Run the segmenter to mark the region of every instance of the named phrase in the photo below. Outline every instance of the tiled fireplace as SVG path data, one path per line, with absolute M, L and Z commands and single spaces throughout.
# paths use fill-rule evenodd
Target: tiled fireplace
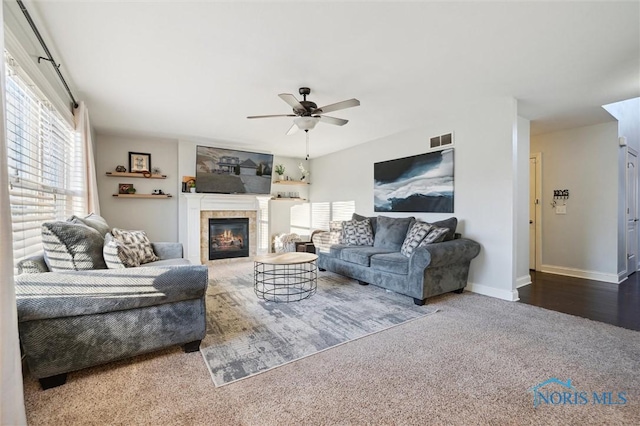
M 181 235 L 180 239 L 185 247 L 185 257 L 195 264 L 211 265 L 217 262 L 231 261 L 237 259 L 254 257 L 258 254 L 257 243 L 259 239 L 257 221 L 260 211 L 260 200 L 254 195 L 200 194 L 183 194 L 187 201 L 186 216 L 186 235 Z M 211 236 L 210 219 L 219 224 L 218 230 L 214 230 Z M 246 223 L 246 231 L 239 231 L 238 225 L 241 221 Z

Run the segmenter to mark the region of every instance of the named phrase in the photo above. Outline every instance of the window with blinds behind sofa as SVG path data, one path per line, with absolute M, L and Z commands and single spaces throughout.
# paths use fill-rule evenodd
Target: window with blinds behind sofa
M 10 198 L 13 232 L 14 262 L 18 261 L 42 251 L 41 236 L 41 224 L 47 221 L 68 219 L 71 215 L 85 213 L 85 171 L 82 144 L 75 131 L 62 117 L 21 69 L 14 59 L 5 52 L 6 76 L 6 121 L 10 183 Z

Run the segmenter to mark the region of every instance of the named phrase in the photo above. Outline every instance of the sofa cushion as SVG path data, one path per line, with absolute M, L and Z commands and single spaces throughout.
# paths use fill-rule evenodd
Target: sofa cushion
M 393 251 L 400 251 L 410 225 L 415 220 L 413 217 L 403 218 L 394 218 L 383 216 L 379 216 L 377 220 L 377 227 L 374 242 L 374 247 L 387 248 Z
M 150 241 L 147 236 L 145 231 L 137 230 L 131 231 L 114 228 L 112 231 L 113 237 L 137 253 L 140 263 L 143 264 L 159 260 L 159 259 L 154 252 Z
M 445 241 L 446 236 L 448 235 L 449 229 L 436 227 L 434 226 L 426 237 L 422 241 L 418 246 L 421 247 L 431 244 Z
M 352 216 L 352 220 L 354 220 L 361 221 L 365 219 L 369 219 L 370 221 L 372 232 L 374 236 L 375 236 L 377 224 L 377 217 L 366 217 L 353 212 Z
M 144 267 L 151 267 L 172 266 L 176 266 L 191 265 L 191 263 L 188 259 L 180 258 L 170 258 L 168 259 L 164 259 L 144 264 Z
M 410 257 L 414 250 L 430 232 L 433 226 L 425 222 L 417 220 L 410 228 L 406 236 L 401 248 L 400 252 L 407 257 Z
M 80 224 L 83 224 L 96 230 L 102 235 L 103 239 L 110 230 L 110 228 L 105 219 L 98 215 L 93 213 L 92 213 L 85 217 L 80 217 L 75 215 L 70 218 L 69 222 Z
M 457 217 L 452 217 L 441 221 L 430 222 L 431 225 L 442 228 L 447 228 L 448 231 L 445 237 L 444 241 L 449 241 L 455 239 L 455 232 L 457 225 Z
M 361 247 L 359 246 L 352 246 L 341 244 L 334 244 L 330 246 L 329 251 L 329 255 L 337 259 L 342 259 L 341 254 L 344 249 L 357 248 Z M 361 246 L 365 248 L 369 246 Z
M 378 271 L 404 275 L 408 275 L 409 258 L 398 252 L 392 252 L 394 253 L 378 254 L 371 257 L 370 262 L 371 268 Z
M 98 231 L 85 225 L 62 221 L 43 223 L 41 227 L 42 233 L 42 241 L 45 254 L 45 261 L 50 271 L 84 270 L 97 269 L 107 269 L 103 257 L 103 246 L 104 240 Z
M 24 274 L 43 273 L 50 272 L 48 268 L 44 258 L 44 254 L 40 254 L 22 260 L 17 263 L 18 274 Z
M 140 260 L 137 252 L 119 240 L 114 238 L 111 233 L 106 233 L 105 238 L 103 252 L 104 259 L 106 264 L 109 269 L 120 269 L 140 266 Z
M 342 232 L 342 244 L 351 245 L 356 245 L 373 246 L 374 239 L 369 219 L 367 218 L 362 221 L 350 220 L 352 221 L 343 221 Z
M 340 258 L 345 261 L 365 266 L 370 266 L 370 260 L 371 256 L 378 254 L 390 253 L 393 252 L 387 249 L 371 247 L 349 247 L 342 250 L 341 249 Z

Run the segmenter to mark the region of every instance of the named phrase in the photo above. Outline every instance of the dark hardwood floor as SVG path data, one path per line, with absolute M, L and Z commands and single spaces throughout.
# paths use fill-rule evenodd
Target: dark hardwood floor
M 518 289 L 520 302 L 548 309 L 582 317 L 634 330 L 640 331 L 640 273 L 634 273 L 629 278 L 619 285 L 534 271 L 530 271 L 533 283 Z

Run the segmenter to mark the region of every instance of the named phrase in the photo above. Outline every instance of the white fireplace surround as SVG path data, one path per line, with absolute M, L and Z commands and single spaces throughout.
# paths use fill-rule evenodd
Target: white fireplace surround
M 193 264 L 201 264 L 201 211 L 228 211 L 233 210 L 256 211 L 256 218 L 260 218 L 260 200 L 269 200 L 269 196 L 244 195 L 226 194 L 197 194 L 183 194 L 187 201 L 186 226 L 186 235 L 184 239 L 181 235 L 180 240 L 185 242 L 185 257 Z M 257 226 L 256 233 L 257 241 L 261 241 L 260 226 Z M 258 244 L 258 255 L 262 252 Z

